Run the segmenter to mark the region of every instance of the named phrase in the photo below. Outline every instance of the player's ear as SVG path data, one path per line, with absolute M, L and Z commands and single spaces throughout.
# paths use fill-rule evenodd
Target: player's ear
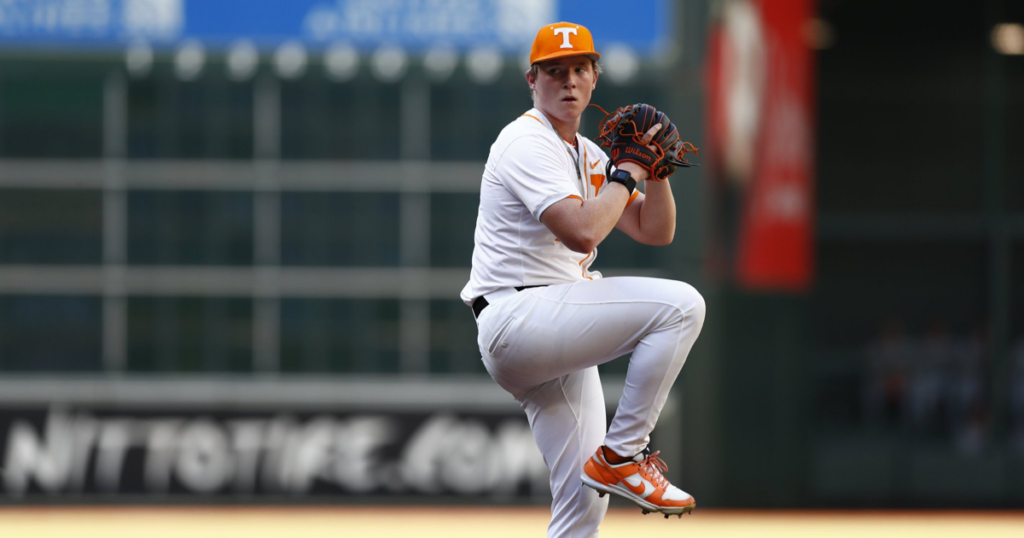
M 525 77 L 531 90 L 535 90 L 535 83 L 536 81 L 532 67 L 531 69 L 525 72 Z

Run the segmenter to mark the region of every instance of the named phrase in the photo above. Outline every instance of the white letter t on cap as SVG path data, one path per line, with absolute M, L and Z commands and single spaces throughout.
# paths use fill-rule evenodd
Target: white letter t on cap
M 554 35 L 562 34 L 563 42 L 560 48 L 574 48 L 570 42 L 569 38 L 569 34 L 577 35 L 577 29 L 575 28 L 562 27 L 554 29 Z

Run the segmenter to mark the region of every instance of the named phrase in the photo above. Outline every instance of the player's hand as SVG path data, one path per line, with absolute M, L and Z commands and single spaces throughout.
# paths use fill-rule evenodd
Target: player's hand
M 654 138 L 658 132 L 662 127 L 662 123 L 657 123 L 649 129 L 642 138 L 644 144 L 648 144 L 646 145 L 653 150 L 657 148 L 650 143 Z
M 698 149 L 690 143 L 681 140 L 677 126 L 662 112 L 645 103 L 640 103 L 622 107 L 611 113 L 607 113 L 600 125 L 598 137 L 593 140 L 610 149 L 611 164 L 621 168 L 624 163 L 633 162 L 649 171 L 646 177 L 635 176 L 636 180 L 661 181 L 666 180 L 677 168 L 697 166 L 684 158 L 685 154 L 691 152 L 696 154 Z
M 649 177 L 649 171 L 645 168 L 633 162 L 623 162 L 618 167 L 630 173 L 631 175 L 638 183 L 645 180 Z M 646 132 L 642 138 L 643 143 L 649 147 L 653 151 L 658 151 L 651 142 L 662 127 L 662 123 L 657 123 Z

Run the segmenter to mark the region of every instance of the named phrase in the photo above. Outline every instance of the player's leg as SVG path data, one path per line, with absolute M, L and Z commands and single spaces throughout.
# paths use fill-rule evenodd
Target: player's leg
M 551 473 L 550 482 L 552 497 L 552 517 L 548 531 L 548 538 L 585 538 L 598 536 L 598 528 L 607 510 L 608 499 L 599 497 L 596 491 L 583 485 L 580 479 L 580 470 L 586 461 L 603 442 L 606 424 L 604 398 L 596 366 L 568 374 L 533 388 L 521 399 L 538 446 Z
M 480 342 L 489 371 L 501 385 L 521 399 L 525 390 L 572 372 L 608 361 L 632 351 L 623 396 L 604 443 L 617 455 L 631 457 L 644 451 L 672 386 L 703 324 L 705 305 L 700 295 L 690 286 L 681 282 L 643 278 L 611 278 L 598 281 L 555 286 L 521 293 L 497 303 L 491 312 L 485 311 L 480 318 Z M 658 484 L 658 494 L 664 493 L 672 513 L 678 513 L 686 505 L 692 507 L 692 499 L 679 490 L 661 482 L 651 465 L 643 466 Z
M 705 309 L 703 298 L 693 287 L 682 282 L 649 278 L 621 277 L 527 290 L 500 302 L 484 311 L 480 319 L 480 346 L 489 370 L 502 386 L 517 396 L 525 389 L 582 369 L 603 363 L 632 352 L 623 396 L 609 432 L 608 443 L 612 449 L 625 455 L 637 454 L 644 449 L 670 390 L 703 324 Z
M 605 445 L 620 455 L 631 456 L 638 454 L 648 446 L 650 437 L 668 397 L 669 392 L 680 372 L 701 330 L 705 315 L 705 305 L 703 299 L 693 288 L 683 284 L 684 288 L 675 291 L 671 308 L 659 313 L 660 324 L 641 337 L 632 351 L 623 393 L 606 437 Z

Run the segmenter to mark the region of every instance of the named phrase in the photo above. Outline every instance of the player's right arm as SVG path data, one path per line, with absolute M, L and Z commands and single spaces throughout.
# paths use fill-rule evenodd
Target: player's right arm
M 589 253 L 607 237 L 618 221 L 629 198 L 629 193 L 626 187 L 618 183 L 611 183 L 599 192 L 597 197 L 586 200 L 575 197 L 566 198 L 555 203 L 542 213 L 540 220 L 568 249 L 581 253 Z
M 619 220 L 630 196 L 626 187 L 616 183 L 602 189 L 597 197 L 585 200 L 581 198 L 577 178 L 567 171 L 571 166 L 565 149 L 544 132 L 538 135 L 522 136 L 510 142 L 495 164 L 495 172 L 501 181 L 552 234 L 569 249 L 581 253 L 590 253 L 611 231 Z M 638 182 L 646 177 L 646 171 L 636 166 L 639 175 Z
M 589 253 L 600 244 L 617 225 L 633 238 L 645 244 L 666 244 L 661 242 L 647 241 L 640 228 L 641 222 L 648 221 L 650 228 L 659 229 L 668 227 L 650 225 L 654 218 L 643 219 L 638 207 L 625 217 L 631 221 L 636 219 L 636 227 L 630 223 L 623 224 L 623 214 L 630 196 L 628 189 L 620 183 L 608 182 L 597 197 L 585 201 L 578 198 L 563 199 L 550 207 L 539 217 L 542 223 L 571 250 L 581 253 Z M 635 163 L 625 162 L 619 167 L 629 172 L 638 183 L 647 179 L 648 171 Z M 657 124 L 644 137 L 644 142 L 649 142 L 660 128 L 662 124 Z M 672 210 L 672 230 L 674 230 L 674 204 Z M 671 201 L 671 193 L 667 197 Z

